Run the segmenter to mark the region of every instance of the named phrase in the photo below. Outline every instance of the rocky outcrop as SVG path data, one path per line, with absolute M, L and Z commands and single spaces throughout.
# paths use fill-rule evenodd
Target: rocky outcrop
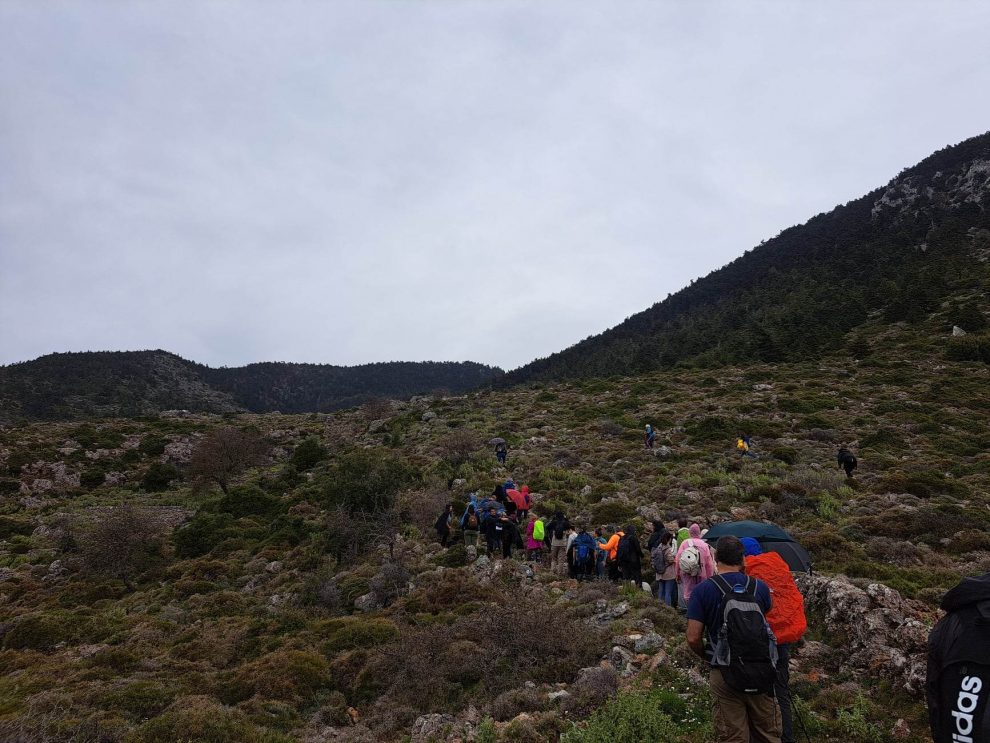
M 805 599 L 806 611 L 824 618 L 825 631 L 842 638 L 844 651 L 839 660 L 842 669 L 887 679 L 911 693 L 919 693 L 923 688 L 926 670 L 926 647 L 929 628 L 927 611 L 923 603 L 903 598 L 897 591 L 882 584 L 872 582 L 862 589 L 843 576 L 802 575 L 796 580 Z

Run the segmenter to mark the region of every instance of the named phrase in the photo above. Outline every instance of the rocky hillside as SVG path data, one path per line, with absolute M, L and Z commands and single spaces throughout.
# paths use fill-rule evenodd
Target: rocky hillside
M 447 501 L 461 508 L 468 491 L 488 491 L 509 473 L 534 488 L 538 511 L 562 510 L 595 526 L 688 516 L 706 523 L 738 518 L 771 519 L 809 548 L 816 573 L 800 580 L 810 611 L 810 632 L 794 652 L 793 692 L 810 736 L 852 743 L 928 740 L 920 694 L 924 639 L 941 593 L 964 575 L 990 570 L 990 440 L 985 423 L 990 407 L 990 366 L 952 358 L 956 340 L 943 328 L 949 304 L 918 325 L 873 322 L 865 349 L 805 363 L 731 365 L 715 371 L 673 370 L 610 380 L 582 380 L 368 406 L 326 415 L 197 415 L 22 425 L 0 429 L 0 739 L 15 741 L 417 741 L 582 741 L 703 743 L 712 739 L 704 668 L 686 650 L 682 617 L 642 592 L 605 583 L 580 584 L 518 561 L 491 561 L 458 544 L 441 551 L 431 527 Z M 838 471 L 833 454 L 839 445 L 851 446 L 861 459 L 854 481 Z M 497 434 L 509 439 L 509 469 L 500 468 L 484 442 Z M 732 441 L 742 429 L 752 433 L 758 460 L 739 460 Z M 660 431 L 656 450 L 643 451 L 640 432 L 647 422 Z
M 685 364 L 706 367 L 759 360 L 770 362 L 805 360 L 840 349 L 850 331 L 878 312 L 889 322 L 920 322 L 945 300 L 957 299 L 953 321 L 968 332 L 983 330 L 989 306 L 990 269 L 990 133 L 941 150 L 894 178 L 888 185 L 769 239 L 739 258 L 608 331 L 509 373 L 498 382 L 505 386 L 522 382 L 628 374 Z M 980 356 L 990 360 L 990 343 L 984 338 Z
M 32 361 L 0 367 L 0 423 L 21 420 L 73 420 L 112 416 L 152 416 L 167 410 L 219 413 L 242 411 L 324 412 L 356 405 L 376 397 L 399 398 L 440 390 L 458 392 L 476 388 L 500 376 L 502 370 L 475 363 L 395 362 L 346 367 L 313 364 L 261 363 L 241 367 L 212 369 L 161 350 L 132 352 L 95 352 L 50 354 Z

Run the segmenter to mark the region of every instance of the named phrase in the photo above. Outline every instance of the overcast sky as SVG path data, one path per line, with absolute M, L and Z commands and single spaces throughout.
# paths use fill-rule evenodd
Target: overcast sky
M 213 366 L 277 360 L 349 364 L 386 360 L 475 360 L 512 368 L 605 330 L 784 229 L 877 187 L 929 153 L 990 128 L 990 68 L 985 54 L 990 2 L 518 2 L 268 2 L 162 2 L 3 0 L 0 4 L 0 364 L 57 351 L 162 348 Z

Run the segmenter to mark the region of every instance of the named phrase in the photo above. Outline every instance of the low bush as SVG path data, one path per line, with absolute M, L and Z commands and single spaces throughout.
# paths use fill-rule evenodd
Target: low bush
M 235 703 L 257 695 L 265 698 L 297 703 L 309 702 L 319 690 L 328 687 L 330 668 L 325 656 L 314 652 L 297 650 L 278 650 L 242 665 L 236 670 L 222 691 L 221 699 L 228 703 Z
M 244 485 L 230 488 L 217 503 L 217 510 L 223 513 L 227 513 L 236 518 L 248 516 L 270 516 L 283 509 L 280 499 L 268 493 L 254 485 Z
M 638 691 L 620 693 L 613 701 L 593 714 L 585 723 L 562 736 L 562 743 L 600 743 L 605 740 L 614 743 L 640 743 L 647 740 L 656 743 L 676 743 L 681 740 L 679 728 L 662 709 L 661 697 L 666 698 L 666 693 L 658 690 Z
M 133 721 L 139 721 L 154 717 L 164 711 L 175 700 L 175 691 L 157 681 L 149 680 L 137 680 L 107 692 L 100 700 L 101 706 L 119 711 Z
M 385 619 L 348 617 L 326 621 L 320 628 L 326 639 L 322 649 L 327 656 L 334 656 L 342 652 L 359 648 L 371 648 L 388 643 L 398 636 L 399 630 L 393 622 Z
M 325 504 L 330 507 L 340 507 L 349 512 L 363 512 L 370 513 L 386 511 L 391 508 L 399 491 L 414 481 L 415 473 L 411 467 L 387 449 L 369 450 L 360 449 L 342 455 L 332 466 L 327 474 L 321 481 L 322 496 Z
M 597 524 L 620 523 L 627 521 L 636 515 L 636 510 L 631 504 L 620 501 L 609 501 L 595 504 L 592 510 L 592 521 Z
M 155 462 L 148 469 L 142 477 L 141 482 L 141 488 L 148 492 L 160 492 L 166 490 L 171 482 L 180 478 L 180 474 L 178 470 L 174 465 Z
M 290 461 L 297 471 L 302 472 L 310 470 L 316 465 L 327 458 L 327 450 L 316 437 L 310 437 L 301 442 L 294 450 L 291 456 Z
M 286 739 L 270 737 L 245 720 L 242 713 L 219 704 L 208 696 L 182 697 L 162 714 L 144 723 L 124 739 L 126 743 L 176 743 L 190 741 L 201 743 L 242 743 L 249 740 L 270 743 Z

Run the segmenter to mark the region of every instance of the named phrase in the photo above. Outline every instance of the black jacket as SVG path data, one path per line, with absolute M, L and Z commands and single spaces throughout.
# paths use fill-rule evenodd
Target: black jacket
M 990 631 L 990 572 L 978 577 L 966 578 L 944 596 L 941 606 L 947 613 L 936 625 L 929 636 L 928 669 L 926 691 L 934 743 L 953 743 L 962 740 L 978 743 L 990 743 Z

